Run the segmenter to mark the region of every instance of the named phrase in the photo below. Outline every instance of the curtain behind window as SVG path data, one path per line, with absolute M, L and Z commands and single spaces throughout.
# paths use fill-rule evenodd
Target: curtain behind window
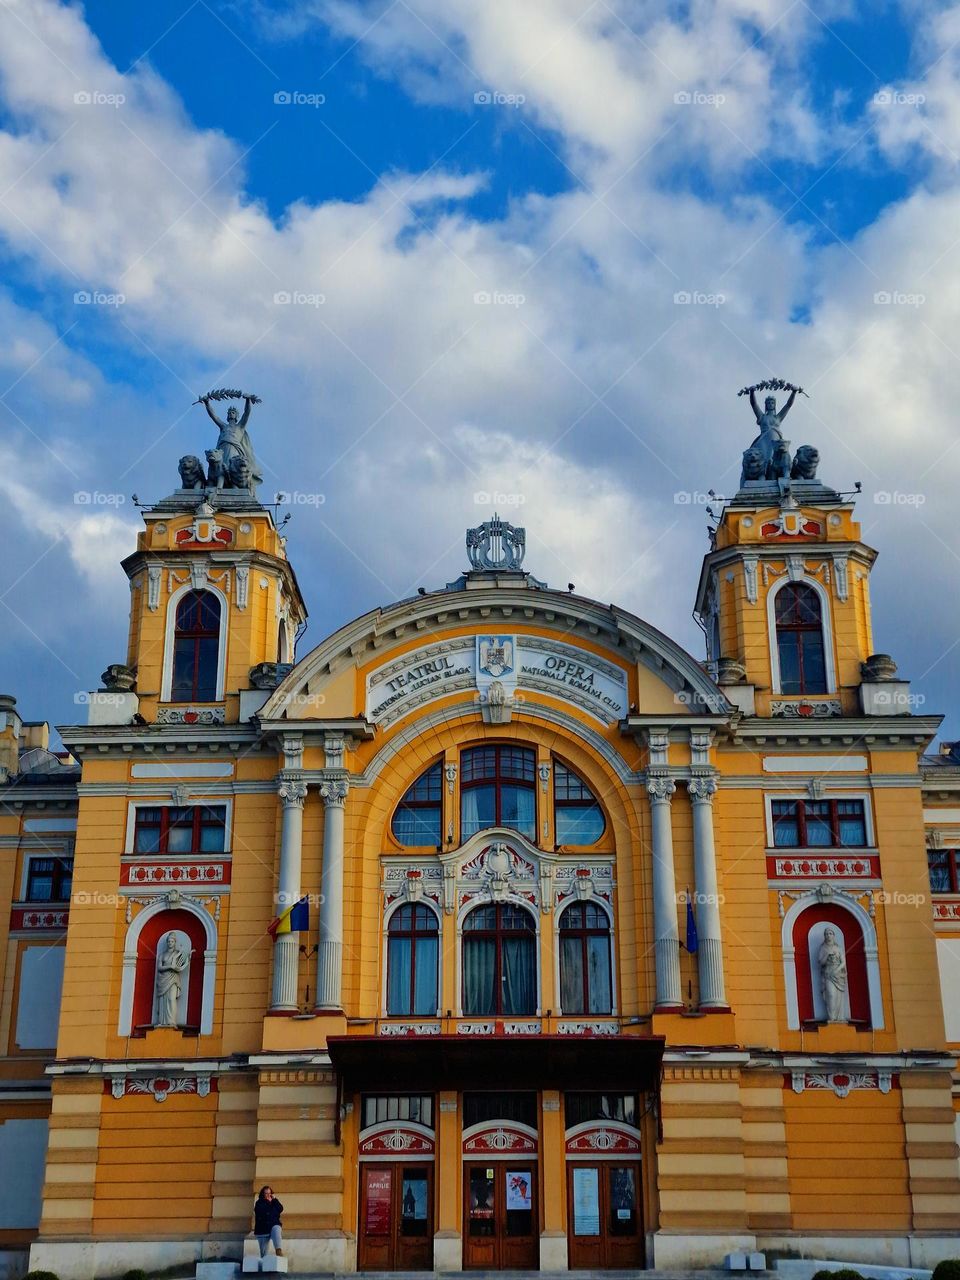
M 469 1014 L 490 1014 L 496 1012 L 496 1000 L 494 988 L 495 966 L 495 941 L 491 938 L 477 938 L 464 935 L 463 942 L 464 988 L 464 1013 Z
M 503 1014 L 523 1015 L 536 1013 L 536 975 L 534 937 L 521 935 L 517 937 L 503 937 L 501 958 L 503 979 L 502 1010 Z

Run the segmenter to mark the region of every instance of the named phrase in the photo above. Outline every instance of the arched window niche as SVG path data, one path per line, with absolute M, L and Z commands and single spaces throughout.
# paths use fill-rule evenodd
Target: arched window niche
M 212 1035 L 217 945 L 217 929 L 213 916 L 202 905 L 180 898 L 175 905 L 162 897 L 157 903 L 144 907 L 128 926 L 124 949 L 118 1034 L 122 1036 L 138 1036 L 163 1023 L 163 1017 L 158 1015 L 157 963 L 173 936 L 174 948 L 183 958 L 174 1020 L 175 1028 L 189 1034 Z
M 833 1024 L 852 1025 L 860 1029 L 882 1029 L 884 1024 L 876 932 L 867 910 L 853 898 L 814 891 L 797 900 L 783 918 L 782 935 L 787 1020 L 789 1029 L 815 1029 Z
M 225 596 L 211 585 L 197 591 L 187 584 L 171 596 L 168 606 L 161 691 L 161 702 L 205 703 L 222 701 L 224 696 L 225 662 L 228 604 Z
M 462 918 L 460 929 L 462 984 L 461 1001 L 464 1016 L 528 1016 L 537 1014 L 539 1005 L 537 920 L 533 912 L 518 903 L 504 900 L 471 907 Z
M 439 961 L 440 919 L 431 905 L 420 903 L 403 903 L 391 912 L 386 923 L 386 995 L 385 1006 L 387 1016 L 437 1016 L 439 1011 Z
M 812 696 L 836 693 L 829 595 L 818 581 L 808 578 L 793 580 L 787 578 L 774 587 L 768 597 L 768 616 L 773 692 L 787 696 Z

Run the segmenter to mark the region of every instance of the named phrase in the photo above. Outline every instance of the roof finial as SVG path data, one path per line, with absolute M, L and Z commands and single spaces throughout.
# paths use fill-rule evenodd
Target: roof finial
M 492 519 L 476 528 L 468 529 L 466 533 L 466 546 L 473 571 L 520 571 L 525 552 L 525 529 L 516 527 L 501 519 L 495 511 Z

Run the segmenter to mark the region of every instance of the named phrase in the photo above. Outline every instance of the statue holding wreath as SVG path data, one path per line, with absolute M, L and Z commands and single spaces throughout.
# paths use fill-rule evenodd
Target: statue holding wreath
M 235 489 L 252 493 L 263 478 L 247 429 L 252 406 L 261 403 L 259 396 L 237 390 L 221 388 L 203 395 L 195 402 L 203 405 L 211 419 L 219 428 L 219 435 L 214 448 L 206 450 L 207 468 L 206 476 L 198 459 L 192 454 L 180 459 L 181 487 L 210 490 Z M 242 416 L 233 404 L 228 408 L 225 420 L 220 418 L 212 406 L 215 402 L 243 399 L 245 405 Z

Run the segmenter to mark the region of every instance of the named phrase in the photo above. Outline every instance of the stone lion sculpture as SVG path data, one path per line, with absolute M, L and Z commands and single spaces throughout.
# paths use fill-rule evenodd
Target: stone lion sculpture
M 742 469 L 740 482 L 741 486 L 747 482 L 765 479 L 765 460 L 762 454 L 758 449 L 751 447 L 743 452 Z
M 789 446 L 786 441 L 781 441 L 776 447 L 773 453 L 770 466 L 772 473 L 771 478 L 775 480 L 788 479 L 791 473 L 792 461 Z
M 252 475 L 250 465 L 244 455 L 236 454 L 230 459 L 227 471 L 227 476 L 229 484 L 236 489 L 247 490 L 251 488 Z
M 185 455 L 179 459 L 178 467 L 182 489 L 204 489 L 206 481 L 203 468 L 197 456 L 193 455 Z
M 798 449 L 793 460 L 790 475 L 792 479 L 815 480 L 820 458 L 819 451 L 815 447 L 808 445 L 802 445 Z
M 223 461 L 223 455 L 221 449 L 208 449 L 205 453 L 208 465 L 207 480 L 210 487 L 214 487 L 219 490 L 223 488 L 226 478 L 226 472 Z

